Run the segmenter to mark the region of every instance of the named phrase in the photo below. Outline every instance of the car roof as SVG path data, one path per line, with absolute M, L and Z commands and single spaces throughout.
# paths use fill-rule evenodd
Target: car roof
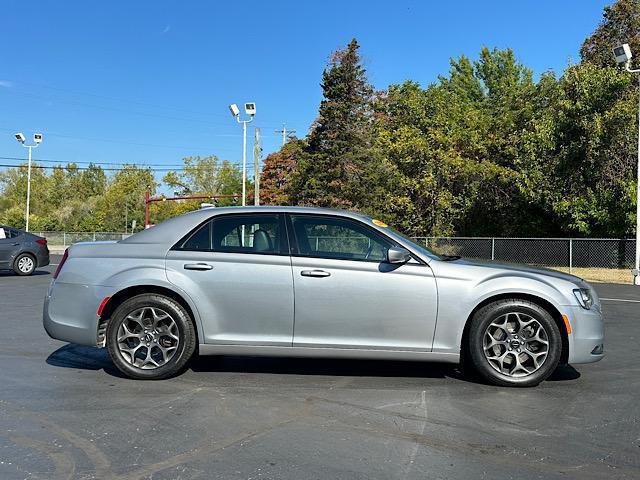
M 215 216 L 226 214 L 281 213 L 314 214 L 341 216 L 369 222 L 370 218 L 358 213 L 343 210 L 311 207 L 281 206 L 246 206 L 244 207 L 209 207 L 187 213 L 167 220 L 155 226 L 137 233 L 121 241 L 123 243 L 144 243 L 173 244 L 198 225 L 206 220 Z

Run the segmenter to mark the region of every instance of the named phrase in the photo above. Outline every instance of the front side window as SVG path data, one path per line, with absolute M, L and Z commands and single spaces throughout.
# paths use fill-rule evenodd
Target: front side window
M 216 217 L 202 225 L 184 241 L 176 249 L 195 251 L 208 251 L 230 253 L 268 254 L 277 254 L 286 253 L 286 240 L 283 236 L 280 215 L 227 215 Z
M 304 256 L 334 259 L 369 261 L 381 262 L 387 259 L 387 249 L 394 245 L 389 241 L 370 229 L 356 221 L 350 219 L 321 216 L 293 215 L 291 219 L 297 243 L 297 254 Z

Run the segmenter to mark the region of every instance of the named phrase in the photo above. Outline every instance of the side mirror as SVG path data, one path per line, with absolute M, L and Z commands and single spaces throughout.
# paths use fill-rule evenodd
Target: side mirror
M 408 262 L 412 258 L 410 252 L 404 248 L 398 247 L 390 247 L 387 252 L 387 259 L 388 263 L 395 264 L 400 264 Z

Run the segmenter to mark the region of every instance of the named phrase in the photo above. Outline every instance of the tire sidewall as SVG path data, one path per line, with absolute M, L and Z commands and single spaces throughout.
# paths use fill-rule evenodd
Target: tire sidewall
M 510 299 L 487 305 L 478 311 L 474 317 L 469 331 L 468 352 L 474 368 L 483 377 L 490 382 L 502 386 L 528 387 L 537 385 L 553 373 L 557 367 L 562 353 L 562 339 L 560 331 L 552 316 L 543 308 L 531 302 L 515 299 Z M 532 374 L 522 377 L 510 377 L 495 370 L 484 355 L 483 342 L 485 331 L 489 324 L 502 315 L 513 312 L 528 314 L 539 322 L 545 328 L 549 342 L 549 352 L 541 368 Z
M 35 271 L 37 266 L 36 264 L 36 260 L 34 256 L 28 253 L 21 253 L 15 258 L 13 267 L 14 271 L 17 275 L 23 276 L 27 276 L 32 275 Z M 33 267 L 28 272 L 24 272 L 19 269 L 18 265 L 20 260 L 26 257 L 31 259 L 33 263 Z
M 106 339 L 106 345 L 111 358 L 115 365 L 122 373 L 131 378 L 152 380 L 169 378 L 181 372 L 185 367 L 195 351 L 196 337 L 194 327 L 189 315 L 181 305 L 173 299 L 158 294 L 143 294 L 130 298 L 117 307 L 107 324 Z M 117 341 L 118 331 L 122 323 L 128 315 L 134 311 L 144 307 L 155 307 L 166 311 L 173 319 L 177 326 L 179 338 L 178 350 L 168 362 L 160 367 L 147 370 L 135 367 L 128 362 L 119 350 Z

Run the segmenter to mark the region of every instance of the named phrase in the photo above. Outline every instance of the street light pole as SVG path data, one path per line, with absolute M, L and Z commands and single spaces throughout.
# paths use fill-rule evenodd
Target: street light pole
M 28 149 L 28 164 L 27 187 L 26 210 L 26 226 L 25 228 L 26 232 L 29 232 L 29 224 L 30 202 L 30 189 L 31 177 L 32 155 L 32 149 L 35 146 L 26 146 Z
M 242 172 L 242 206 L 246 206 L 246 180 L 247 176 L 246 171 L 246 135 L 247 123 L 250 123 L 254 118 L 256 111 L 256 107 L 255 103 L 245 103 L 244 105 L 245 111 L 249 118 L 248 120 L 240 120 L 240 110 L 236 104 L 231 104 L 229 108 L 233 116 L 234 116 L 238 123 L 242 123 L 243 127 L 243 158 L 242 163 L 243 167 Z
M 242 177 L 242 206 L 246 206 L 246 179 L 247 175 L 246 170 L 246 139 L 247 121 L 242 121 L 243 129 L 243 155 L 242 160 L 243 164 Z
M 638 112 L 638 138 L 637 167 L 636 204 L 636 231 L 635 254 L 635 267 L 633 271 L 633 284 L 640 287 L 640 75 L 639 78 L 639 88 L 638 93 L 639 97 Z M 613 54 L 618 65 L 624 64 L 626 70 L 630 73 L 636 74 L 640 73 L 640 69 L 632 69 L 631 66 L 632 53 L 629 44 L 624 44 L 613 48 Z
M 15 136 L 16 140 L 22 144 L 22 146 L 28 149 L 28 162 L 27 185 L 26 207 L 25 218 L 25 228 L 26 232 L 29 232 L 30 197 L 31 172 L 32 166 L 32 149 L 37 148 L 42 141 L 42 134 L 34 134 L 34 145 L 25 145 L 25 136 L 21 133 L 16 133 Z
M 638 92 L 639 97 L 638 112 L 638 140 L 637 163 L 637 170 L 636 203 L 636 228 L 635 265 L 633 275 L 633 284 L 639 286 L 640 286 L 640 76 L 638 76 L 639 89 Z M 631 73 L 640 73 L 640 69 L 631 69 L 630 64 L 630 58 L 625 64 L 626 70 Z

